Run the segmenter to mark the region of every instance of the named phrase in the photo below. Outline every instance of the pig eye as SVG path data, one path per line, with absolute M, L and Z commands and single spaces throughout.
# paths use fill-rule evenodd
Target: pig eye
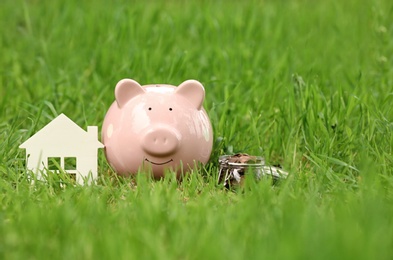
M 150 108 L 149 106 L 148 110 L 152 110 L 151 106 Z
M 172 111 L 172 108 L 169 108 L 169 111 Z

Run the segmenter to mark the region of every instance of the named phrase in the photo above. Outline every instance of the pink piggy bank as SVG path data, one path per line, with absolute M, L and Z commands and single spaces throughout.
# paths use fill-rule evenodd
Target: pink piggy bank
M 123 175 L 135 174 L 140 170 L 151 170 L 155 178 L 161 178 L 167 169 L 174 170 L 179 178 L 183 171 L 194 168 L 197 162 L 206 163 L 209 159 L 212 149 L 213 137 L 211 124 L 208 115 L 202 106 L 205 95 L 204 88 L 200 82 L 193 80 L 187 80 L 177 87 L 169 85 L 158 84 L 142 86 L 134 80 L 128 79 L 123 79 L 116 85 L 115 92 L 116 101 L 111 105 L 104 119 L 102 131 L 102 140 L 105 147 L 105 154 L 108 161 L 117 173 Z

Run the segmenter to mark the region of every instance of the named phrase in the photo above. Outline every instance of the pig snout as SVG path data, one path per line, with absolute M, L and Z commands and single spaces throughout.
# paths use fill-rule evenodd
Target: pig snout
M 162 156 L 169 155 L 175 153 L 179 146 L 180 145 L 181 137 L 180 133 L 174 129 L 168 127 L 162 126 L 157 126 L 149 129 L 142 139 L 142 147 L 145 152 L 151 155 L 156 156 Z

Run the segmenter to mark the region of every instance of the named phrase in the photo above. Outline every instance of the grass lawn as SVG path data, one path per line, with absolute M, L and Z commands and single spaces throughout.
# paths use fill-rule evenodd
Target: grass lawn
M 228 1 L 102 1 L 1 0 L 0 5 L 0 193 L 0 259 L 393 259 L 393 2 L 389 0 L 361 1 L 356 0 Z M 30 186 L 24 165 L 25 151 L 17 147 L 62 112 L 84 129 L 89 125 L 101 126 L 106 112 L 114 98 L 114 87 L 121 78 L 133 78 L 142 84 L 167 83 L 175 85 L 192 78 L 202 82 L 206 90 L 205 107 L 212 121 L 215 141 L 210 162 L 179 184 L 171 174 L 161 181 L 153 181 L 142 174 L 133 179 L 116 177 L 107 164 L 103 151 L 99 152 L 99 178 L 97 186 L 61 188 L 57 179 Z M 268 179 L 258 182 L 249 177 L 241 190 L 227 191 L 217 184 L 218 155 L 244 152 L 265 157 L 267 164 L 281 164 L 290 174 L 288 179 L 273 187 Z

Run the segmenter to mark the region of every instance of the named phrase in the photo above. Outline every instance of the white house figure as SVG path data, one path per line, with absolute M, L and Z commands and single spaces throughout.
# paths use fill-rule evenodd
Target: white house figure
M 98 130 L 97 126 L 88 126 L 86 132 L 65 115 L 61 114 L 18 147 L 26 149 L 26 161 L 27 169 L 36 174 L 38 179 L 42 179 L 42 174 L 49 170 L 59 171 L 59 166 L 65 172 L 75 177 L 77 183 L 84 184 L 84 178 L 89 184 L 97 178 L 97 160 L 98 148 L 102 148 L 105 146 L 97 140 Z

